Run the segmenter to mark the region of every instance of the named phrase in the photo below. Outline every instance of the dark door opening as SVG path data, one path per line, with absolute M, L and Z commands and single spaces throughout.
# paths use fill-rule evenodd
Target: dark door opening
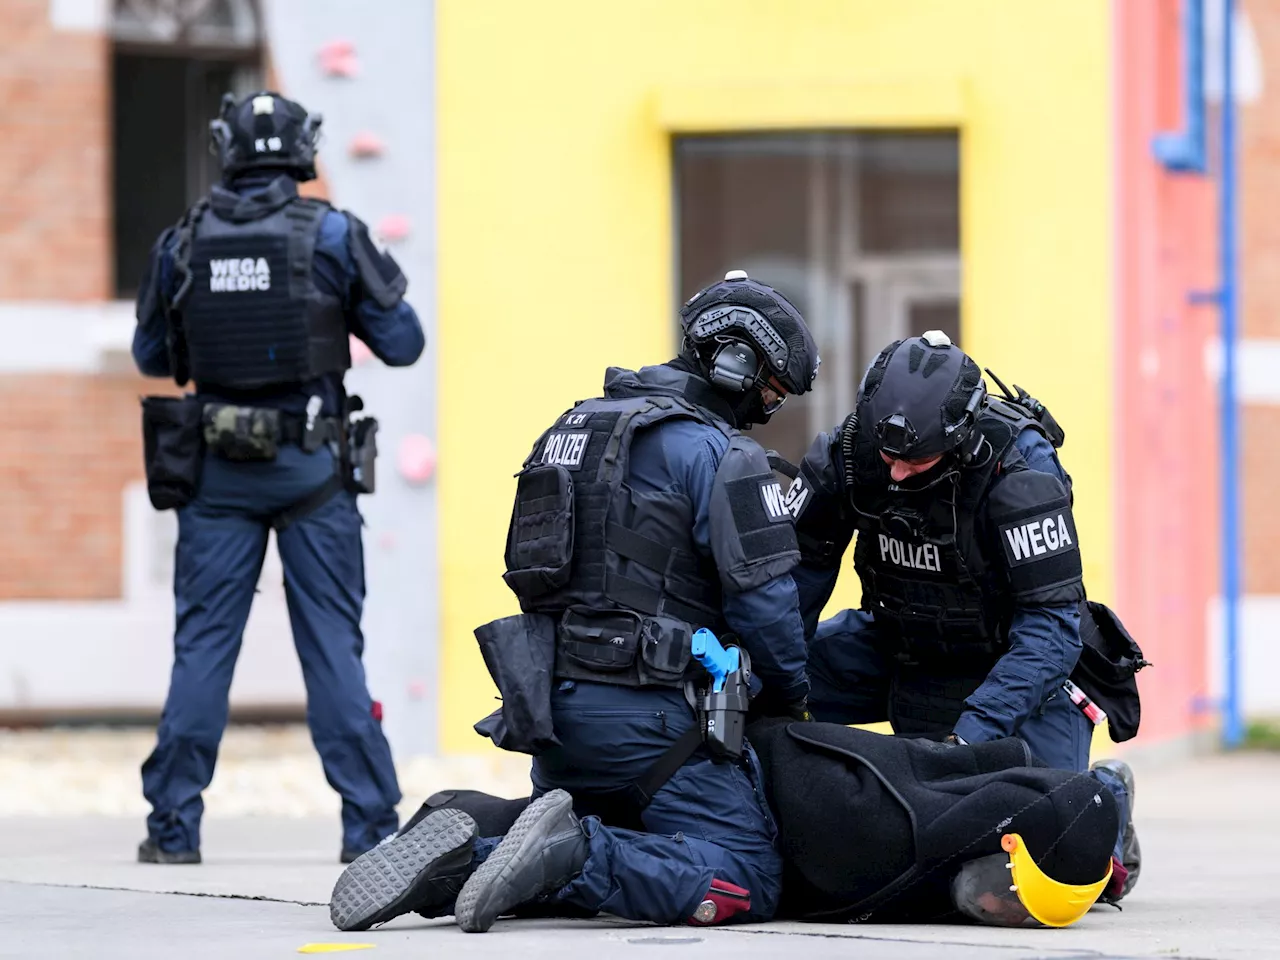
M 803 313 L 821 350 L 822 367 L 812 394 L 790 399 L 768 425 L 751 430 L 754 438 L 796 462 L 819 431 L 832 429 L 852 410 L 858 384 L 868 364 L 889 341 L 937 328 L 961 344 L 960 281 L 959 138 L 955 131 L 815 132 L 768 135 L 679 137 L 674 143 L 678 303 L 735 267 L 782 291 Z
M 174 224 L 188 207 L 209 190 L 220 174 L 218 160 L 208 149 L 208 122 L 217 115 L 222 93 L 235 90 L 243 75 L 243 61 L 238 62 L 116 51 L 113 64 L 114 96 L 113 106 L 115 283 L 117 297 L 128 298 L 135 296 L 153 242 L 166 227 Z

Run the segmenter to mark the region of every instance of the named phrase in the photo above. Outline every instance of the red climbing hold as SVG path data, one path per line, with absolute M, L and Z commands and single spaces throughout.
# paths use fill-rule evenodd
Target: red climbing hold
M 322 70 L 329 76 L 353 78 L 358 72 L 358 63 L 354 46 L 350 41 L 338 39 L 324 45 L 319 52 L 319 59 Z

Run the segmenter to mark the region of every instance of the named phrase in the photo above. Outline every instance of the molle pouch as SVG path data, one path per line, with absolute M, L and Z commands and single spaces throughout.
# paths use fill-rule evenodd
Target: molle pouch
M 648 617 L 643 620 L 641 631 L 640 661 L 638 665 L 639 680 L 643 684 L 649 683 L 668 684 L 683 679 L 692 658 L 692 634 L 690 626 L 686 622 L 666 617 Z
M 1078 686 L 1107 714 L 1109 736 L 1115 743 L 1123 742 L 1136 736 L 1140 723 L 1141 705 L 1136 679 L 1137 672 L 1151 663 L 1143 657 L 1141 649 L 1114 612 L 1103 604 L 1087 601 L 1081 604 L 1080 632 L 1082 643 L 1081 656 L 1070 678 Z
M 370 416 L 352 422 L 350 429 L 350 441 L 349 445 L 351 489 L 358 494 L 373 494 L 376 486 L 375 463 L 377 453 L 376 442 L 376 434 L 379 428 L 378 421 Z
M 560 624 L 559 654 L 575 666 L 597 672 L 621 672 L 629 669 L 635 661 L 641 644 L 644 623 L 639 615 L 625 611 L 596 612 L 582 607 L 570 607 L 565 611 Z
M 280 436 L 279 412 L 272 408 L 243 407 L 223 404 L 210 403 L 203 406 L 203 431 L 205 443 L 210 451 L 227 460 L 243 462 L 274 460 L 277 455 Z
M 144 448 L 144 463 L 149 497 L 156 510 L 176 509 L 187 505 L 194 497 L 198 488 L 203 454 L 201 422 L 202 404 L 191 397 L 148 396 L 141 399 Z
M 574 541 L 574 495 L 571 475 L 565 467 L 557 464 L 542 464 L 525 469 L 518 474 L 517 492 L 510 524 L 505 558 L 507 571 L 503 576 L 505 582 L 522 601 L 540 596 L 564 586 L 570 578 Z
M 556 621 L 546 614 L 531 613 L 507 617 L 485 624 L 474 631 L 484 660 L 501 697 L 503 707 L 475 725 L 474 729 L 483 736 L 487 736 L 501 749 L 535 755 L 560 744 L 554 733 L 551 709 L 551 693 L 556 651 Z

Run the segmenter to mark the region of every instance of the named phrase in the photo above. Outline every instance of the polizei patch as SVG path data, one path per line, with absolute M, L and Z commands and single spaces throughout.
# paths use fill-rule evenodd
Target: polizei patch
M 787 522 L 792 521 L 792 516 L 788 509 L 786 501 L 787 499 L 782 490 L 780 482 L 776 480 L 768 480 L 760 484 L 760 494 L 766 517 L 770 523 Z
M 940 547 L 933 543 L 909 544 L 882 533 L 877 536 L 881 561 L 909 569 L 938 573 L 942 573 Z
M 1003 525 L 999 529 L 1000 539 L 1010 566 L 1031 563 L 1075 550 L 1076 531 L 1071 513 L 1066 510 L 1047 513 L 1021 522 Z
M 555 432 L 550 434 L 543 449 L 541 463 L 560 465 L 574 470 L 581 466 L 587 445 L 592 435 L 588 430 L 584 432 Z
M 210 276 L 210 292 L 231 292 L 268 291 L 271 286 L 271 274 L 269 265 L 266 259 L 261 257 L 255 258 L 236 258 L 212 259 L 209 262 Z

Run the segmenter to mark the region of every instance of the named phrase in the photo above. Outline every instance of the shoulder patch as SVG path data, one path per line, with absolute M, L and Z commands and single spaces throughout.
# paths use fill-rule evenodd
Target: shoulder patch
M 1049 511 L 1040 515 L 998 526 L 999 536 L 1008 563 L 1011 567 L 1038 562 L 1076 549 L 1076 531 L 1073 517 L 1069 509 Z
M 759 484 L 759 492 L 764 509 L 765 517 L 769 523 L 789 522 L 793 519 L 786 502 L 787 499 L 782 490 L 780 481 L 773 479 L 762 479 Z
M 796 476 L 790 485 L 784 500 L 784 505 L 793 519 L 798 520 L 809 502 L 811 490 L 802 474 Z
M 540 459 L 541 464 L 553 464 L 576 470 L 581 468 L 584 455 L 591 437 L 591 431 L 554 431 L 549 434 Z

